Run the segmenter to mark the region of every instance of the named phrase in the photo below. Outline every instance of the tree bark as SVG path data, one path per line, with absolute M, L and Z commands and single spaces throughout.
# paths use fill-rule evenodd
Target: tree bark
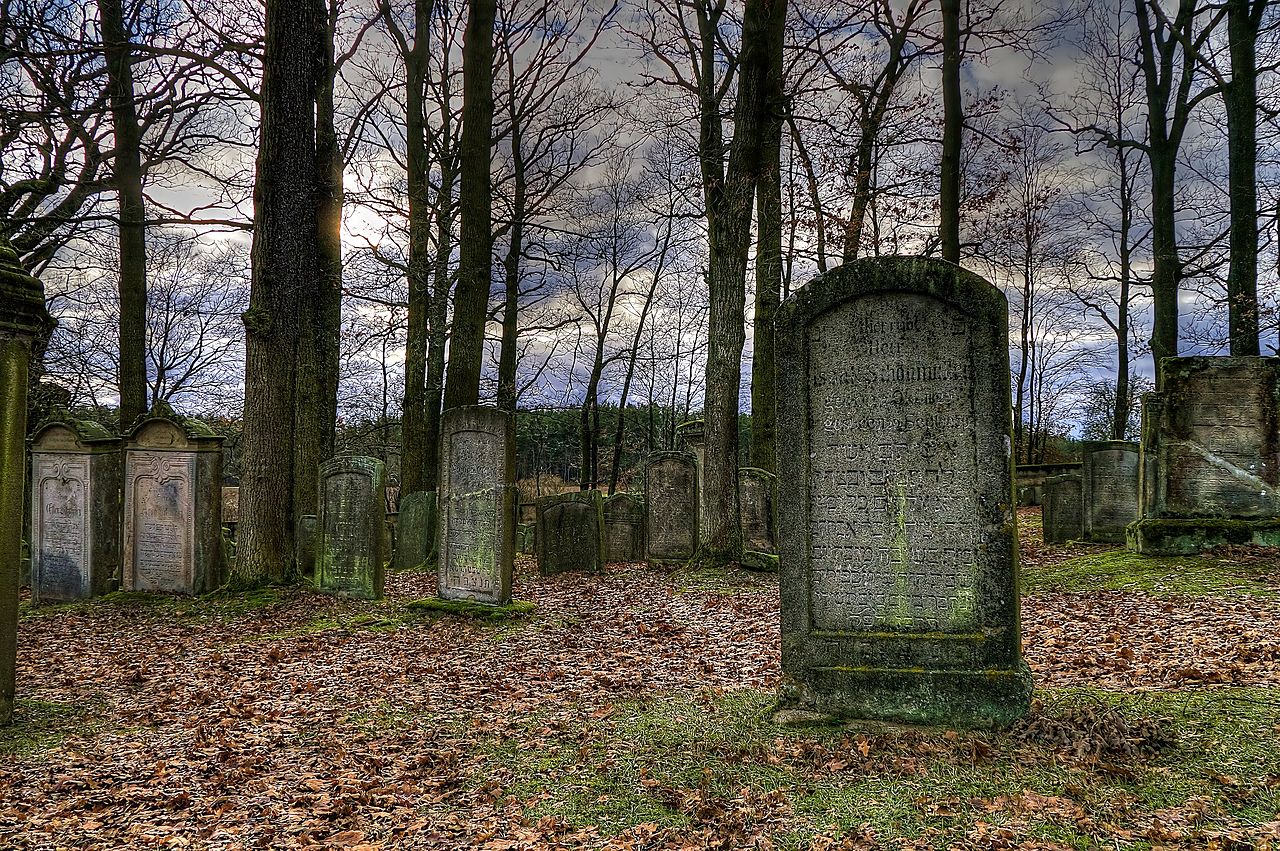
M 113 172 L 119 207 L 119 297 L 120 301 L 118 382 L 120 397 L 120 423 L 122 432 L 147 410 L 146 329 L 146 281 L 145 214 L 140 146 L 141 138 L 136 112 L 132 65 L 133 48 L 124 24 L 121 0 L 97 0 L 108 79 L 108 91 L 114 138 Z
M 460 151 L 460 208 L 461 220 L 459 276 L 455 299 L 447 379 L 444 397 L 445 409 L 478 403 L 492 270 L 491 175 L 490 168 L 492 139 L 494 34 L 496 10 L 496 0 L 472 0 L 464 38 L 463 57 L 463 121 Z
M 262 114 L 255 186 L 250 305 L 243 318 L 246 329 L 245 401 L 242 452 L 241 518 L 233 585 L 246 588 L 285 580 L 293 557 L 293 482 L 295 470 L 296 370 L 303 293 L 311 293 L 320 274 L 316 198 L 318 184 L 315 109 L 317 75 L 322 66 L 325 9 L 321 0 L 267 0 L 261 103 Z
M 426 458 L 427 399 L 426 378 L 429 342 L 429 312 L 431 307 L 430 206 L 430 164 L 426 141 L 427 128 L 424 101 L 428 70 L 431 20 L 434 0 L 415 0 L 415 24 L 413 45 L 405 57 L 406 79 L 406 127 L 409 243 L 407 271 L 408 303 L 404 395 L 401 428 L 401 485 L 403 494 L 424 490 L 428 474 Z
M 765 129 L 769 116 L 765 93 L 772 64 L 770 53 L 770 33 L 775 15 L 785 15 L 785 0 L 748 0 L 744 14 L 734 131 L 723 187 L 710 207 L 709 312 L 708 349 L 705 376 L 705 404 L 706 442 L 703 489 L 706 533 L 702 536 L 701 559 L 711 563 L 734 563 L 741 558 L 741 544 L 737 474 L 739 463 L 738 411 L 742 353 L 745 340 L 745 275 L 750 243 L 750 226 L 754 194 L 761 170 Z
M 304 514 L 315 514 L 318 509 L 318 467 L 333 454 L 336 420 L 342 280 L 342 256 L 341 233 L 343 194 L 343 160 L 334 120 L 334 89 L 336 73 L 333 38 L 337 22 L 337 5 L 331 0 L 328 5 L 328 19 L 321 35 L 322 64 L 317 76 L 315 95 L 315 184 L 317 275 L 308 283 L 299 303 L 300 315 L 296 380 L 294 498 L 294 520 Z
M 519 289 L 524 230 L 524 220 L 526 216 L 526 178 L 522 149 L 522 136 L 520 124 L 513 105 L 512 111 L 511 142 L 513 166 L 512 216 L 508 248 L 504 260 L 505 295 L 504 299 L 497 399 L 499 408 L 515 412 L 518 393 L 516 376 L 517 360 Z M 510 85 L 514 93 L 514 78 Z
M 960 259 L 960 240 L 959 236 L 961 181 L 961 152 L 963 133 L 963 117 L 960 81 L 961 51 L 960 0 L 941 0 L 943 36 L 942 89 L 944 108 L 944 120 L 940 174 L 940 236 L 943 259 L 959 264 Z
M 1256 157 L 1257 89 L 1256 42 L 1260 14 L 1265 0 L 1226 0 L 1228 38 L 1231 66 L 1231 79 L 1224 92 L 1228 138 L 1229 195 L 1230 202 L 1229 269 L 1227 282 L 1230 352 L 1232 356 L 1255 356 L 1259 354 L 1259 321 L 1257 297 L 1257 261 L 1258 247 Z
M 783 88 L 783 54 L 785 38 L 785 5 L 779 4 L 782 8 L 769 16 L 767 33 L 769 70 L 764 81 L 763 95 L 766 112 L 763 128 L 760 175 L 756 195 L 757 230 L 751 385 L 751 457 L 753 466 L 773 472 L 776 466 L 775 346 L 773 321 L 780 302 L 783 267 L 782 248 L 781 147 L 782 124 L 786 109 Z

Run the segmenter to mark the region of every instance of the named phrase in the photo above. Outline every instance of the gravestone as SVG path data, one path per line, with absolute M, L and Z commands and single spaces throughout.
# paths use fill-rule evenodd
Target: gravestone
M 1109 543 L 1125 543 L 1127 526 L 1139 518 L 1138 497 L 1140 459 L 1139 444 L 1125 441 L 1088 441 L 1083 444 L 1082 486 L 1084 539 L 1092 542 Z
M 1044 542 L 1056 544 L 1082 540 L 1084 536 L 1083 513 L 1084 509 L 1082 475 L 1077 473 L 1048 477 L 1043 484 L 1044 498 L 1042 512 Z
M 42 423 L 31 439 L 31 536 L 31 586 L 33 602 L 37 604 L 75 600 L 96 596 L 111 591 L 120 566 L 122 459 L 120 452 L 121 441 L 96 423 L 59 417 Z
M 239 487 L 225 485 L 222 489 L 222 525 L 230 531 L 232 537 L 234 537 L 239 518 Z
M 698 419 L 679 424 L 676 429 L 676 437 L 677 449 L 692 454 L 696 460 L 698 488 L 698 506 L 700 518 L 706 518 L 706 500 L 704 491 L 705 453 L 705 421 Z M 699 535 L 706 533 L 706 528 L 700 527 Z
M 517 524 L 516 535 L 517 539 L 516 546 L 517 551 L 521 554 L 532 555 L 535 553 L 536 534 L 536 523 L 531 522 Z
M 300 575 L 309 576 L 313 574 L 315 569 L 315 542 L 317 522 L 317 515 L 300 515 L 297 522 L 295 537 L 296 565 Z
M 777 554 L 775 520 L 776 478 L 771 472 L 757 468 L 740 468 L 739 473 L 739 515 L 744 554 L 743 567 L 772 567 L 772 560 L 758 558 L 758 556 L 773 556 Z
M 1162 360 L 1163 389 L 1143 397 L 1141 451 L 1141 519 L 1129 527 L 1128 547 L 1144 554 L 1163 555 L 1191 554 L 1225 544 L 1255 544 L 1280 547 L 1280 374 L 1280 359 L 1273 357 L 1181 357 Z
M 395 569 L 402 570 L 436 563 L 435 538 L 437 519 L 435 492 L 422 491 L 404 494 L 401 498 L 396 527 L 396 545 L 393 564 Z
M 510 604 L 518 494 L 514 482 L 514 419 L 509 413 L 487 406 L 466 406 L 447 410 L 442 419 L 440 490 L 443 500 L 440 509 L 438 592 L 443 599 L 470 600 L 498 605 Z
M 321 464 L 319 471 L 319 493 L 315 548 L 315 584 L 320 590 L 341 596 L 359 599 L 381 599 L 384 591 L 386 551 L 386 518 L 385 465 L 378 459 L 361 456 L 337 456 Z
M 536 500 L 536 518 L 535 547 L 539 571 L 544 577 L 567 572 L 601 572 L 605 564 L 605 535 L 602 494 L 596 490 L 572 492 L 542 497 Z
M 778 434 L 785 435 L 789 451 L 780 453 L 778 506 L 783 678 L 781 706 L 829 715 L 983 727 L 1008 723 L 1026 713 L 1031 675 L 1021 659 L 1007 334 L 1007 303 L 999 290 L 979 277 L 941 260 L 895 257 L 861 260 L 827 272 L 793 294 L 776 314 Z
M 167 406 L 159 402 L 152 412 L 137 423 L 126 438 L 124 471 L 123 590 L 199 594 L 218 588 L 223 579 L 221 496 L 223 439 L 202 422 L 174 414 Z
M 606 560 L 611 563 L 630 563 L 645 560 L 645 506 L 641 499 L 631 494 L 615 493 L 604 502 L 604 517 L 606 537 Z
M 646 552 L 648 561 L 657 564 L 688 561 L 696 554 L 699 542 L 699 512 L 698 469 L 695 455 L 683 452 L 651 453 L 646 467 L 645 486 L 646 528 Z

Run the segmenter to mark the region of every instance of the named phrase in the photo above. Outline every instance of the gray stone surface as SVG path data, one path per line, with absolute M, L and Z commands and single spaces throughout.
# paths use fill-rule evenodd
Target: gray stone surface
M 775 508 L 777 481 L 773 474 L 758 468 L 740 468 L 739 473 L 739 517 L 744 551 L 757 553 L 776 554 L 776 529 Z
M 1085 540 L 1106 543 L 1125 543 L 1127 526 L 1139 517 L 1139 501 L 1138 497 L 1140 456 L 1138 443 L 1119 441 L 1087 441 L 1082 446 L 1083 468 L 1083 532 Z
M 1043 519 L 1043 535 L 1045 542 L 1058 544 L 1082 540 L 1084 535 L 1083 516 L 1083 486 L 1081 473 L 1072 473 L 1047 478 L 1044 483 Z
M 298 572 L 302 575 L 309 576 L 314 574 L 316 557 L 315 550 L 315 543 L 317 524 L 317 515 L 300 515 L 296 524 L 295 553 Z
M 222 491 L 222 520 L 223 526 L 231 530 L 233 536 L 239 520 L 239 494 L 240 490 L 238 486 L 223 486 Z
M 517 549 L 520 554 L 533 555 L 535 552 L 536 536 L 536 523 L 531 522 L 517 524 Z
M 121 441 L 96 424 L 67 418 L 45 421 L 31 438 L 31 535 L 35 545 L 31 550 L 31 590 L 35 604 L 69 601 L 97 596 L 114 588 L 120 566 L 120 547 L 122 468 Z
M 596 490 L 571 492 L 539 498 L 536 502 L 536 530 L 535 547 L 539 570 L 542 575 L 554 575 L 567 572 L 601 572 L 605 564 L 605 536 L 602 494 Z
M 393 565 L 397 571 L 425 565 L 435 565 L 437 556 L 435 546 L 437 521 L 436 493 L 423 491 L 409 493 L 402 495 L 396 526 L 396 545 Z
M 518 496 L 515 484 L 514 420 L 510 414 L 489 406 L 467 406 L 447 410 L 442 419 L 440 488 L 439 595 L 446 599 L 466 599 L 499 605 L 510 603 Z
M 1129 547 L 1148 554 L 1189 554 L 1226 543 L 1280 544 L 1280 415 L 1280 359 L 1272 357 L 1182 357 L 1163 360 L 1164 383 L 1161 391 L 1144 396 L 1140 480 L 1141 519 L 1129 528 Z
M 643 561 L 645 557 L 645 506 L 643 500 L 633 494 L 615 493 L 606 500 L 604 506 L 604 518 L 606 534 L 606 560 L 611 563 L 627 563 Z
M 126 438 L 124 470 L 123 583 L 124 590 L 198 594 L 213 590 L 223 582 L 221 499 L 222 438 L 200 422 L 159 409 L 137 423 Z
M 857 261 L 821 276 L 789 297 L 777 315 L 779 436 L 789 449 L 780 453 L 778 508 L 784 706 L 836 715 L 977 726 L 1006 724 L 1026 712 L 1031 677 L 1021 658 L 1012 475 L 1006 301 L 998 289 L 977 276 L 945 262 L 920 258 L 880 258 Z
M 698 504 L 699 518 L 706 518 L 706 496 L 703 489 L 705 464 L 705 422 L 699 418 L 682 423 L 676 429 L 676 444 L 678 450 L 692 454 L 696 459 L 698 490 Z M 701 541 L 701 535 L 705 533 L 705 529 L 701 525 L 699 531 Z
M 321 464 L 319 471 L 319 490 L 315 548 L 315 586 L 325 592 L 358 599 L 380 599 L 384 593 L 386 549 L 386 520 L 385 465 L 378 459 L 362 456 L 337 456 Z
M 696 553 L 699 542 L 699 501 L 697 460 L 693 454 L 681 452 L 666 452 L 650 454 L 646 468 L 645 487 L 646 522 L 646 551 L 648 561 L 655 563 L 688 561 Z

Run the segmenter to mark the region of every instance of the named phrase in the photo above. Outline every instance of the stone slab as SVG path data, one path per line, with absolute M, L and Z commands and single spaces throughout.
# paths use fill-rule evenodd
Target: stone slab
M 775 508 L 777 484 L 776 476 L 765 470 L 757 468 L 740 468 L 739 473 L 739 517 L 744 553 L 777 554 L 776 539 L 776 513 Z
M 601 572 L 606 564 L 603 501 L 600 491 L 588 490 L 541 497 L 536 502 L 536 530 L 535 549 L 540 573 L 545 576 L 569 572 Z
M 1125 529 L 1139 517 L 1139 480 L 1140 458 L 1139 443 L 1120 441 L 1086 441 L 1082 448 L 1083 465 L 1082 470 L 1083 540 L 1102 543 L 1125 543 Z
M 1077 473 L 1049 477 L 1044 481 L 1043 522 L 1043 536 L 1046 543 L 1058 544 L 1082 540 L 1084 535 L 1083 512 L 1083 490 L 1082 475 Z
M 604 502 L 604 518 L 606 534 L 606 558 L 609 563 L 630 563 L 643 561 L 645 557 L 645 506 L 642 499 L 632 494 L 615 493 Z
M 384 593 L 387 532 L 386 523 L 385 464 L 376 458 L 361 456 L 338 456 L 323 463 L 319 471 L 319 488 L 315 548 L 315 586 L 324 592 L 357 599 L 381 599 Z
M 436 506 L 436 494 L 432 492 L 415 492 L 402 495 L 396 525 L 396 543 L 393 567 L 400 570 L 436 564 L 437 554 L 435 546 L 438 517 Z
M 648 561 L 656 564 L 688 561 L 695 555 L 699 544 L 698 520 L 699 514 L 698 466 L 694 454 L 681 452 L 666 452 L 651 454 L 646 467 L 645 490 L 646 520 L 646 553 Z

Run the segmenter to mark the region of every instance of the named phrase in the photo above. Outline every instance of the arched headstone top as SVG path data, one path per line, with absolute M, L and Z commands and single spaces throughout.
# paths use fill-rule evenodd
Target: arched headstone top
M 126 438 L 130 446 L 145 446 L 149 448 L 200 451 L 218 449 L 224 438 L 203 421 L 178 414 L 165 402 L 157 402 L 149 413 L 142 415 L 129 429 Z
M 119 447 L 121 439 L 96 422 L 66 417 L 51 417 L 44 420 L 37 428 L 29 440 L 34 451 L 73 451 L 113 450 Z

